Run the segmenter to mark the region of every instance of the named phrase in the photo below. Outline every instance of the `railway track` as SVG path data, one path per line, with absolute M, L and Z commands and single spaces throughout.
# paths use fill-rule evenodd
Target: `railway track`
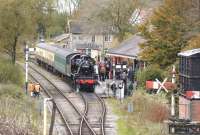
M 49 79 L 44 75 L 42 74 L 37 70 L 30 66 L 29 71 L 30 71 L 30 75 L 39 82 L 45 92 L 45 93 L 49 93 L 47 95 L 53 99 L 53 101 L 56 105 L 56 107 L 63 120 L 65 125 L 67 128 L 68 134 L 73 135 L 80 134 L 79 131 L 80 122 L 79 122 L 81 118 L 83 119 L 87 127 L 89 132 L 87 133 L 82 133 L 85 135 L 89 134 L 92 135 L 96 135 L 96 134 L 86 119 L 79 110 L 69 98 Z M 74 114 L 69 116 L 69 111 L 67 111 L 63 108 L 66 106 L 68 107 L 68 110 L 71 110 L 70 114 Z M 60 105 L 59 102 L 62 102 L 60 101 L 64 102 L 64 104 Z M 63 101 L 64 100 L 66 101 Z
M 47 77 L 43 74 L 39 73 L 42 71 L 37 70 L 31 65 L 30 64 L 30 69 L 31 75 L 33 78 L 37 78 L 38 81 L 43 88 L 43 89 L 48 96 L 54 99 L 55 100 L 53 100 L 64 123 L 66 127 L 66 131 L 71 135 L 76 135 L 74 134 L 83 135 L 105 135 L 105 129 L 104 127 L 105 123 L 106 107 L 104 101 L 97 95 L 93 93 L 80 93 L 80 95 L 75 97 L 77 98 L 81 98 L 84 104 L 84 109 L 79 107 L 79 108 L 74 104 L 73 99 L 75 99 L 76 98 L 71 98 L 71 99 L 61 90 Z M 71 106 L 70 110 L 74 110 L 73 114 L 73 118 L 68 116 L 67 118 L 66 113 L 62 108 L 64 107 L 59 106 L 58 102 L 60 101 L 58 100 L 66 100 L 65 106 Z M 97 105 L 98 107 L 94 107 L 92 104 Z M 92 99 L 90 95 L 92 95 Z M 96 112 L 98 108 L 98 112 Z M 83 111 L 78 111 L 81 110 Z
M 89 122 L 92 126 L 93 129 L 96 129 L 97 134 L 101 135 L 105 135 L 105 129 L 104 127 L 105 123 L 106 107 L 104 102 L 97 94 L 91 93 L 81 93 L 82 98 L 84 99 L 85 105 L 85 111 L 84 116 L 87 117 L 87 118 Z M 82 130 L 84 130 L 83 127 Z
M 60 109 L 59 108 L 57 103 L 53 100 L 53 101 L 52 101 L 55 106 L 56 107 L 59 114 L 65 126 L 65 128 L 68 132 L 70 135 L 73 135 L 72 131 L 69 125 L 69 123 L 66 119 L 64 115 Z M 45 90 L 47 88 L 44 88 L 41 84 L 42 91 L 43 89 L 45 93 L 48 98 L 52 98 L 53 99 L 53 98 L 49 92 Z M 32 81 L 35 80 L 33 81 L 37 82 L 37 80 L 33 75 L 29 74 L 29 76 L 30 76 Z

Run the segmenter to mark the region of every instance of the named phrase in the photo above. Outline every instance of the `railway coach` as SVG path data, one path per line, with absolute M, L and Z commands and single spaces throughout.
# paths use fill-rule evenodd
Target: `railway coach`
M 46 43 L 38 43 L 36 46 L 36 51 L 35 56 L 36 54 L 36 60 L 39 65 L 44 65 L 46 68 L 51 70 L 51 71 L 60 73 L 61 75 L 69 77 L 74 83 L 74 85 L 77 91 L 81 90 L 94 91 L 96 82 L 96 74 L 94 68 L 95 61 L 89 56 L 84 54 L 77 53 L 77 52 L 70 49 L 62 48 L 54 45 L 50 45 Z

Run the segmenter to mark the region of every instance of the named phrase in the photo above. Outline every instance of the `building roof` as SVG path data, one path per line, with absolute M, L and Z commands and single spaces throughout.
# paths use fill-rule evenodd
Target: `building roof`
M 140 53 L 140 48 L 139 46 L 140 44 L 145 42 L 146 40 L 140 36 L 136 35 L 135 35 L 130 38 L 122 42 L 118 47 L 109 49 L 107 53 L 107 55 L 114 56 L 123 57 L 135 59 L 137 58 L 139 51 Z
M 71 38 L 70 37 L 70 35 L 65 33 L 66 34 L 62 34 L 53 38 L 54 41 L 56 42 L 60 42 L 64 40 L 65 39 Z
M 79 49 L 86 49 L 86 48 L 95 50 L 99 50 L 100 48 L 101 47 L 97 44 L 93 43 L 80 43 L 82 44 L 78 44 L 74 45 L 77 46 L 74 48 Z
M 116 33 L 116 30 L 111 26 L 107 26 L 99 25 L 94 23 L 83 21 L 70 21 L 69 25 L 70 29 L 69 27 L 69 32 L 75 34 L 112 34 Z
M 189 56 L 188 57 L 193 55 L 198 54 L 200 53 L 200 48 L 197 49 L 189 50 L 178 53 L 178 56 L 187 56 L 185 57 Z

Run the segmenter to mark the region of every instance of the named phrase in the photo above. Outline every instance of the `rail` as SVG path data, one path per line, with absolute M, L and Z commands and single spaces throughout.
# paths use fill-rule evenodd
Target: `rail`
M 35 69 L 30 65 L 29 66 L 30 68 L 36 72 L 45 79 L 52 85 L 54 86 L 54 87 L 56 90 L 57 91 L 69 102 L 74 109 L 81 117 L 84 121 L 92 134 L 95 135 L 96 135 L 96 134 L 86 119 L 84 115 L 82 115 L 80 111 L 78 109 L 68 97 L 66 96 L 65 95 L 56 85 L 54 85 L 55 84 L 44 75 L 39 72 L 39 71 Z M 54 98 L 50 96 L 52 99 Z

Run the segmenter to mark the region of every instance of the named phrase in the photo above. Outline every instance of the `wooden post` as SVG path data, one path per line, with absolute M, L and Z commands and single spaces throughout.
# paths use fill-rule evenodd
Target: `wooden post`
M 47 102 L 53 99 L 49 98 L 45 98 L 44 101 L 44 111 L 43 118 L 44 116 L 43 121 L 44 122 L 43 124 L 44 128 L 43 126 L 43 135 L 47 135 Z
M 51 119 L 51 123 L 49 131 L 49 135 L 52 135 L 53 133 L 53 129 L 55 120 L 56 106 L 54 102 L 53 102 L 52 115 Z

